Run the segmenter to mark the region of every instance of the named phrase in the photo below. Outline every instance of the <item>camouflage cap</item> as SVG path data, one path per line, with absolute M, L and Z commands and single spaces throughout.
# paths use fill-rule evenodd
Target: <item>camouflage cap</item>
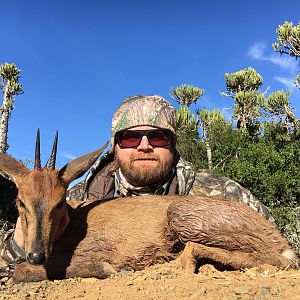
M 114 114 L 112 120 L 112 137 L 114 137 L 115 133 L 121 130 L 127 129 L 132 127 L 145 125 L 150 126 L 169 129 L 175 133 L 176 130 L 175 125 L 175 108 L 166 100 L 160 96 L 155 95 L 153 96 L 142 96 L 134 96 L 126 98 Z

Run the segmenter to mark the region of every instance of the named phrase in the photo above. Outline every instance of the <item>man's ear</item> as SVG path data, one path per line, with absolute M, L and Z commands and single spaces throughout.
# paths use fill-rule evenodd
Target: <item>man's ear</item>
M 65 183 L 68 185 L 73 181 L 78 178 L 82 176 L 96 161 L 108 144 L 108 141 L 104 146 L 97 150 L 88 154 L 82 156 L 71 161 L 59 170 L 59 174 Z

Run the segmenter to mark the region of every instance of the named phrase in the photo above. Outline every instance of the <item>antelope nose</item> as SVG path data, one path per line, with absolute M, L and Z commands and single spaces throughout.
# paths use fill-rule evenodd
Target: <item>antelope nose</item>
M 27 255 L 27 261 L 31 264 L 35 265 L 39 265 L 44 263 L 46 258 L 45 255 L 45 253 L 41 252 L 32 252 Z

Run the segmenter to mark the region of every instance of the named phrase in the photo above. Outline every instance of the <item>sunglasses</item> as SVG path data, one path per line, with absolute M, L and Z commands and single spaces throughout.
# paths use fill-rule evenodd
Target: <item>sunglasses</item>
M 115 139 L 118 144 L 121 148 L 134 148 L 138 147 L 144 135 L 145 136 L 146 136 L 148 140 L 150 145 L 153 147 L 164 147 L 169 145 L 173 141 L 174 135 L 172 131 L 167 129 L 153 129 L 151 130 L 126 130 L 120 131 L 115 134 Z

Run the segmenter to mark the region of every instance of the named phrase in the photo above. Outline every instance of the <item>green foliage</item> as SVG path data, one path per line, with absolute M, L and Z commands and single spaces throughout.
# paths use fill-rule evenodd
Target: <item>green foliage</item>
M 225 73 L 226 87 L 229 94 L 223 93 L 221 94 L 234 99 L 234 112 L 233 116 L 237 121 L 237 127 L 243 130 L 248 130 L 249 133 L 253 132 L 252 136 L 257 133 L 256 126 L 254 126 L 257 120 L 256 119 L 261 116 L 261 107 L 263 104 L 264 98 L 264 94 L 259 92 L 258 90 L 261 86 L 263 81 L 262 76 L 253 68 L 250 67 L 233 73 Z
M 277 42 L 276 42 L 272 44 L 275 51 L 280 53 L 281 54 L 287 54 L 294 57 L 300 57 L 300 22 L 294 27 L 292 22 L 289 22 L 285 21 L 283 25 L 279 25 L 279 26 L 276 31 L 277 37 Z
M 195 136 L 198 136 L 198 121 L 194 114 L 193 114 L 187 106 L 180 106 L 176 113 L 176 126 L 177 130 L 182 131 L 180 130 L 189 131 L 194 132 Z
M 226 87 L 228 92 L 234 97 L 236 93 L 240 92 L 241 91 L 257 91 L 261 86 L 263 82 L 263 79 L 261 75 L 253 68 L 250 67 L 233 73 L 226 73 L 225 75 Z
M 8 131 L 9 119 L 11 115 L 11 111 L 13 108 L 14 97 L 19 94 L 23 93 L 23 89 L 21 84 L 19 83 L 20 73 L 21 71 L 14 64 L 10 64 L 6 63 L 4 65 L 0 65 L 0 75 L 1 77 L 0 88 L 3 92 L 3 102 L 0 108 L 1 112 L 0 119 L 0 152 L 5 154 L 9 147 L 7 143 L 8 135 Z
M 248 125 L 254 122 L 257 118 L 261 116 L 261 114 L 260 110 L 263 103 L 264 98 L 263 94 L 260 93 L 256 91 L 240 91 L 235 94 L 234 116 L 238 121 L 238 128 L 247 129 L 247 125 Z
M 268 122 L 264 122 L 262 126 L 264 130 L 264 139 L 266 143 L 272 143 L 278 150 L 282 148 L 288 143 L 291 141 L 291 133 L 290 135 L 288 129 L 284 124 L 280 122 L 278 123 Z
M 299 58 L 300 56 L 300 23 L 299 21 L 298 25 L 293 26 L 293 22 L 287 22 L 287 21 L 283 23 L 285 24 L 279 25 L 279 26 L 276 31 L 277 37 L 277 42 L 273 43 L 272 45 L 275 51 L 280 53 L 280 55 L 285 54 L 286 54 L 292 57 Z M 294 82 L 295 86 L 299 88 L 300 90 L 300 74 L 298 74 L 295 79 Z
M 289 91 L 285 92 L 282 90 L 270 94 L 265 100 L 264 107 L 268 114 L 277 116 L 281 117 L 285 115 L 285 111 L 284 107 L 286 106 L 290 106 L 289 97 L 290 99 L 291 94 Z
M 233 128 L 231 124 L 223 121 L 212 123 L 209 129 L 209 139 L 212 150 L 213 162 L 214 167 L 213 169 L 215 174 L 222 176 L 226 175 L 226 171 L 228 170 L 228 166 L 231 164 L 234 159 L 238 158 L 242 149 L 247 148 L 250 142 L 249 136 L 247 132 L 239 130 Z
M 204 146 L 201 142 L 199 138 L 198 129 L 198 121 L 194 114 L 190 111 L 188 107 L 184 105 L 179 108 L 176 113 L 177 142 L 176 148 L 182 157 L 187 160 L 194 164 L 196 168 L 204 166 L 206 162 L 205 159 L 205 151 Z
M 197 110 L 196 113 L 200 120 L 200 126 L 202 133 L 202 141 L 204 142 L 206 149 L 208 168 L 210 170 L 212 170 L 213 166 L 212 155 L 212 150 L 210 144 L 209 128 L 213 126 L 214 123 L 223 122 L 224 118 L 219 110 L 213 109 L 215 110 L 210 111 L 207 109 L 203 109 L 205 110 Z
M 273 143 L 261 136 L 260 142 L 247 144 L 247 147 L 241 147 L 239 151 L 239 155 L 230 161 L 223 170 L 225 175 L 237 181 L 247 188 L 251 190 L 262 202 L 268 206 L 273 207 L 284 205 L 288 205 L 292 206 L 300 204 L 300 155 L 300 143 L 298 140 L 281 142 L 281 147 L 278 149 L 278 143 Z
M 205 93 L 204 89 L 196 87 L 189 85 L 184 84 L 180 86 L 175 88 L 171 88 L 171 94 L 172 98 L 176 100 L 180 105 L 184 106 L 188 106 L 192 104 L 192 103 L 196 103 L 199 98 Z
M 6 100 L 7 102 L 11 111 L 13 108 L 13 97 L 19 94 L 23 93 L 23 88 L 19 81 L 21 70 L 20 70 L 13 64 L 5 63 L 4 65 L 0 64 L 0 71 L 1 79 L 0 88 L 4 93 L 4 97 L 3 106 Z
M 291 207 L 281 206 L 282 207 L 277 207 L 272 209 L 272 214 L 279 229 L 283 234 L 287 240 L 293 247 L 296 252 L 300 255 L 300 206 L 295 207 Z
M 204 94 L 204 89 L 184 84 L 180 86 L 171 89 L 172 98 L 176 100 L 180 105 L 180 106 L 176 113 L 177 141 L 177 145 L 176 147 L 181 156 L 185 159 L 191 162 L 197 168 L 202 168 L 207 165 L 207 161 L 205 155 L 205 147 L 199 138 L 198 128 L 199 124 L 198 117 L 193 114 L 190 110 L 189 107 L 192 103 L 196 103 L 200 97 Z
M 200 122 L 200 126 L 202 130 L 202 136 L 204 141 L 209 139 L 208 135 L 209 133 L 209 128 L 214 125 L 213 124 L 221 122 L 222 123 L 224 123 L 224 117 L 219 109 L 214 109 L 210 111 L 208 109 L 198 110 L 200 109 L 196 110 L 196 113 L 199 118 Z
M 284 123 L 287 128 L 291 127 L 294 128 L 297 126 L 298 121 L 294 114 L 293 109 L 289 100 L 291 94 L 289 91 L 285 92 L 281 90 L 270 94 L 269 97 L 265 98 L 263 107 L 265 112 L 265 115 L 270 119 L 276 119 L 280 121 L 278 122 Z

